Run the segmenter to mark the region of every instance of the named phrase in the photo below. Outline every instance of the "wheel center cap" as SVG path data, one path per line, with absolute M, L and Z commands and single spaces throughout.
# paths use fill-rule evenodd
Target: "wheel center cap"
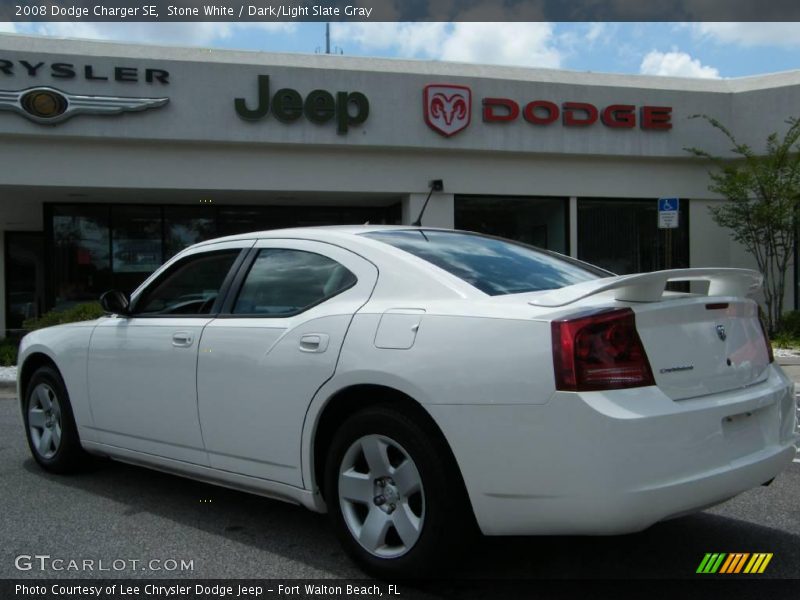
M 401 498 L 401 494 L 392 480 L 388 478 L 382 478 L 376 481 L 375 488 L 374 504 L 386 513 L 391 514 L 396 508 L 397 504 Z
M 389 502 L 396 502 L 400 497 L 399 493 L 394 485 L 387 485 L 384 489 L 384 495 Z

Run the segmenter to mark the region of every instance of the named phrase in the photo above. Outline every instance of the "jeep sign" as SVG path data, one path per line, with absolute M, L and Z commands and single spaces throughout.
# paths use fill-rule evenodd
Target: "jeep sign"
M 270 81 L 268 75 L 258 75 L 258 98 L 255 108 L 249 108 L 244 98 L 236 98 L 234 104 L 236 112 L 240 118 L 250 121 L 257 121 L 266 117 L 271 110 L 277 120 L 284 123 L 291 123 L 303 116 L 312 123 L 323 124 L 335 119 L 338 134 L 347 134 L 349 126 L 363 124 L 369 115 L 369 103 L 367 97 L 361 92 L 338 91 L 335 96 L 331 92 L 319 89 L 311 91 L 304 99 L 297 90 L 290 88 L 278 89 L 270 100 Z

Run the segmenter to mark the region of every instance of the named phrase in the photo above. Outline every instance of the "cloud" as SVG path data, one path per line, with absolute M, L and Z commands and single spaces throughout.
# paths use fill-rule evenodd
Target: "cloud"
M 15 23 L 7 22 L 0 22 L 0 33 L 13 33 L 17 32 L 15 25 Z
M 700 22 L 691 24 L 693 32 L 700 37 L 710 39 L 723 44 L 734 44 L 747 47 L 760 46 L 796 47 L 800 45 L 800 27 L 794 22 Z
M 606 37 L 609 30 L 609 24 L 602 22 L 595 22 L 593 23 L 589 23 L 585 34 L 585 38 L 589 43 L 593 43 L 599 39 Z
M 427 23 L 369 22 L 336 22 L 331 24 L 331 38 L 337 45 L 347 47 L 354 43 L 368 51 L 383 50 L 392 50 L 404 57 L 431 57 L 438 53 L 443 40 L 447 35 L 447 24 L 439 22 Z
M 354 43 L 366 51 L 391 51 L 402 57 L 427 58 L 450 61 L 555 68 L 561 66 L 562 54 L 556 44 L 553 24 L 540 22 L 487 23 L 483 22 L 433 23 L 357 23 L 332 23 L 332 36 L 337 44 L 345 47 Z
M 650 75 L 701 78 L 720 78 L 719 72 L 716 68 L 702 65 L 699 59 L 694 59 L 687 53 L 675 50 L 665 53 L 655 50 L 644 56 L 640 66 L 640 73 Z
M 464 22 L 454 24 L 452 33 L 443 43 L 440 58 L 446 60 L 466 62 L 553 68 L 561 67 L 562 54 L 554 45 L 554 24 L 543 22 L 486 23 Z
M 207 45 L 216 40 L 227 39 L 235 36 L 237 32 L 249 29 L 258 29 L 270 32 L 292 32 L 296 25 L 286 22 L 244 23 L 203 22 L 193 23 L 142 23 L 138 22 L 122 23 L 92 22 L 50 22 L 20 24 L 16 32 L 37 35 L 85 39 L 142 43 L 197 46 L 195 45 Z

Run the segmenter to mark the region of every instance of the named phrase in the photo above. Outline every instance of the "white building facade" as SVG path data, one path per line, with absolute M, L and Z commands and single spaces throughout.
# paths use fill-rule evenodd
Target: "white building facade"
M 24 319 L 49 309 L 91 300 L 110 287 L 130 291 L 170 255 L 194 242 L 221 235 L 296 225 L 376 222 L 412 224 L 434 180 L 441 179 L 445 189 L 433 193 L 422 224 L 473 230 L 516 239 L 583 259 L 619 273 L 702 266 L 753 266 L 752 259 L 711 220 L 708 207 L 721 200 L 708 191 L 708 165 L 688 155 L 686 147 L 699 147 L 721 156 L 730 156 L 728 140 L 695 114 L 715 116 L 756 149 L 772 131 L 785 132 L 787 118 L 800 114 L 800 72 L 727 80 L 702 80 L 601 74 L 318 55 L 289 55 L 142 46 L 11 36 L 0 36 L 0 228 L 2 235 L 0 331 L 19 334 Z M 657 198 L 679 198 L 678 228 L 658 229 Z M 786 301 L 791 307 L 796 295 L 792 284 Z

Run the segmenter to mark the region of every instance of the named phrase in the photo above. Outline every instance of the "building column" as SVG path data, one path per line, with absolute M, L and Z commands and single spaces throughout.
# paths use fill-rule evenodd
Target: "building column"
M 578 208 L 577 197 L 569 197 L 568 213 L 569 221 L 569 255 L 574 258 L 578 258 Z
M 454 195 L 440 192 L 434 192 L 431 197 L 422 219 L 422 225 L 430 227 L 448 228 L 452 229 L 454 225 Z M 424 203 L 428 193 L 411 193 L 402 198 L 402 224 L 409 225 L 416 220 Z

